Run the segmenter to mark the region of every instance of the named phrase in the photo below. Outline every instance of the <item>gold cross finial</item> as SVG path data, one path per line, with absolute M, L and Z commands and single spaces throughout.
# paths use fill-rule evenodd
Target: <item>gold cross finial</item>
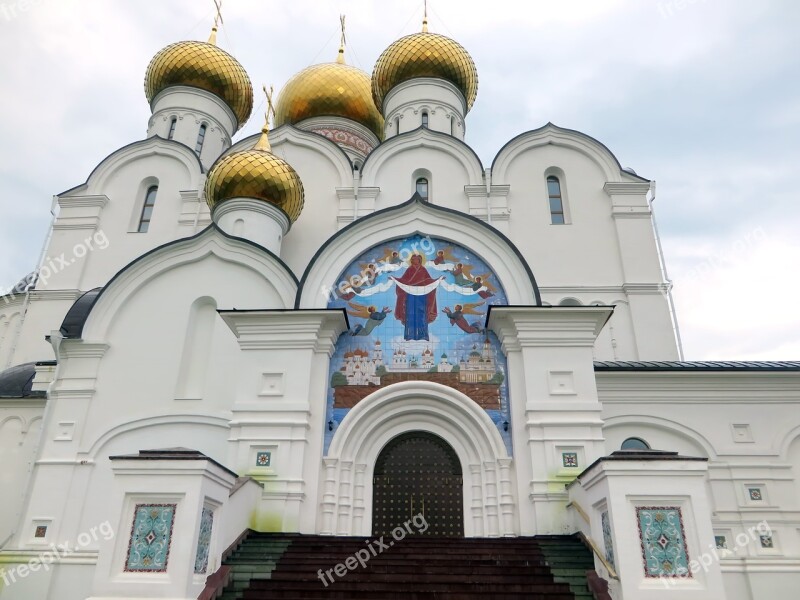
M 222 0 L 214 0 L 215 5 L 216 9 L 216 14 L 215 16 L 211 34 L 209 38 L 208 43 L 216 45 L 217 39 L 217 34 L 218 28 L 221 23 L 224 23 L 221 12 L 222 8 Z
M 422 30 L 423 33 L 428 33 L 428 19 L 427 4 L 427 0 L 424 0 L 424 14 Z
M 344 64 L 344 54 L 346 42 L 346 34 L 345 15 L 340 15 L 341 35 L 340 42 L 340 46 L 336 62 L 340 64 Z
M 268 136 L 270 121 L 275 115 L 275 111 L 273 103 L 274 86 L 270 86 L 269 91 L 265 84 L 262 87 L 266 97 L 267 105 L 265 119 L 265 123 L 262 129 L 262 134 L 254 148 L 257 150 L 271 152 L 271 147 Z

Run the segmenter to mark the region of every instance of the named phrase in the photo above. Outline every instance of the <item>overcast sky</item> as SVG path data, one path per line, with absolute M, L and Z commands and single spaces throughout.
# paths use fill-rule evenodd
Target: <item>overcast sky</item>
M 467 121 L 467 140 L 487 166 L 507 139 L 550 122 L 587 133 L 606 144 L 624 165 L 657 182 L 656 215 L 675 297 L 686 359 L 800 359 L 800 285 L 797 281 L 800 264 L 800 1 L 784 0 L 430 0 L 431 30 L 453 37 L 470 50 L 481 76 L 478 100 Z M 206 39 L 214 11 L 212 0 L 0 0 L 0 290 L 9 288 L 35 267 L 49 225 L 52 196 L 83 182 L 96 164 L 117 148 L 145 136 L 149 110 L 143 91 L 143 76 L 149 60 L 163 45 L 183 39 Z M 220 45 L 240 59 L 256 85 L 273 82 L 278 89 L 301 68 L 335 58 L 339 13 L 348 15 L 348 62 L 369 71 L 382 50 L 400 36 L 420 30 L 422 0 L 225 0 Z M 260 129 L 260 109 L 236 139 Z

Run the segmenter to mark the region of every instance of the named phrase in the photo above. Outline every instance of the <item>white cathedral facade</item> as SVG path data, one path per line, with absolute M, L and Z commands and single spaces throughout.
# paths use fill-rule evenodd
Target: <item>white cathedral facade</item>
M 800 363 L 684 362 L 651 210 L 655 183 L 621 166 L 610 150 L 586 134 L 548 124 L 513 137 L 486 166 L 466 142 L 467 116 L 479 92 L 476 66 L 463 46 L 424 28 L 390 44 L 370 76 L 338 59 L 302 70 L 279 92 L 273 130 L 233 142 L 236 133 L 252 115 L 254 89 L 242 66 L 215 41 L 174 43 L 155 55 L 144 84 L 152 112 L 145 137 L 110 153 L 79 185 L 61 194 L 39 276 L 0 301 L 0 600 L 45 599 L 197 598 L 228 547 L 247 530 L 367 537 L 380 534 L 374 517 L 386 494 L 374 472 L 376 461 L 401 434 L 448 445 L 461 468 L 455 487 L 464 516 L 447 535 L 495 538 L 581 532 L 595 550 L 595 565 L 616 599 L 751 600 L 795 598 L 800 579 Z

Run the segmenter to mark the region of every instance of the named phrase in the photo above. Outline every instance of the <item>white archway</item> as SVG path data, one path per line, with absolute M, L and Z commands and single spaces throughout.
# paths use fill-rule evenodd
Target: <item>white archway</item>
M 511 461 L 499 432 L 484 410 L 468 397 L 454 389 L 433 382 L 415 381 L 395 384 L 379 390 L 364 399 L 346 415 L 334 435 L 328 454 L 323 460 L 322 499 L 320 509 L 319 533 L 341 535 L 370 535 L 372 526 L 372 481 L 375 463 L 381 451 L 389 441 L 406 432 L 423 431 L 438 435 L 450 444 L 460 460 L 463 474 L 465 533 L 466 537 L 483 537 L 512 536 L 516 534 L 518 522 L 513 492 Z

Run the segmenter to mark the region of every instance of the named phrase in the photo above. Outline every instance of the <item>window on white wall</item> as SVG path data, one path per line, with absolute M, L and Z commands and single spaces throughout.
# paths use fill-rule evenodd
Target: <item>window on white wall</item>
M 561 184 L 558 177 L 551 175 L 547 177 L 547 184 L 549 207 L 552 224 L 566 224 Z
M 144 233 L 148 232 L 150 223 L 151 221 L 158 190 L 158 186 L 150 186 L 147 191 L 137 231 L 140 233 Z
M 423 111 L 422 114 L 422 127 L 427 128 L 428 128 L 429 124 L 429 115 L 427 111 Z
M 172 117 L 168 134 L 168 139 L 173 141 L 174 137 L 177 123 L 177 117 Z
M 416 180 L 416 193 L 420 195 L 425 201 L 429 200 L 429 182 L 427 178 L 421 177 Z
M 650 446 L 645 440 L 636 437 L 626 439 L 622 444 L 621 447 L 622 450 L 649 450 Z
M 200 127 L 198 134 L 195 151 L 198 156 L 200 156 L 202 151 L 206 134 L 207 127 L 204 123 Z

